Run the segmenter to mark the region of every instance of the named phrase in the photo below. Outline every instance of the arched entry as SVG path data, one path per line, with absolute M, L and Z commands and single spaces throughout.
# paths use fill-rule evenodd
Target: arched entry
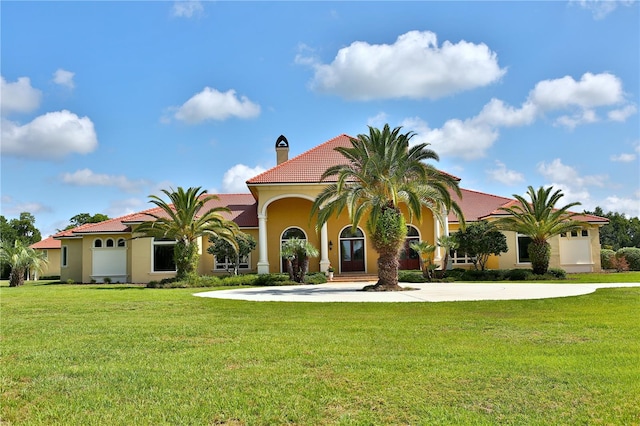
M 282 259 L 282 247 L 287 240 L 293 238 L 297 238 L 303 240 L 308 239 L 305 233 L 302 229 L 295 227 L 289 227 L 282 233 L 281 240 L 281 251 L 280 255 L 281 259 L 281 272 L 287 272 L 287 263 L 285 259 Z
M 411 243 L 420 241 L 420 239 L 418 230 L 412 225 L 407 225 L 407 235 L 405 240 L 404 245 L 400 252 L 399 259 L 399 269 L 404 270 L 409 270 L 420 269 L 420 262 L 419 254 L 414 250 L 410 247 Z
M 343 229 L 340 235 L 340 272 L 365 272 L 365 254 L 364 233 L 358 228 L 354 232 L 350 226 L 344 229 Z

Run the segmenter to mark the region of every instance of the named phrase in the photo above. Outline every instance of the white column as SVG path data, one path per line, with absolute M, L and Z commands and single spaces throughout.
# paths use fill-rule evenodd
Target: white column
M 268 251 L 267 248 L 267 218 L 266 214 L 258 214 L 259 228 L 259 235 L 258 239 L 259 247 L 259 260 L 257 266 L 258 274 L 265 274 L 269 273 Z
M 441 247 L 438 246 L 437 243 L 438 240 L 441 235 L 441 227 L 440 222 L 434 215 L 434 244 L 437 247 L 435 253 L 434 261 L 437 262 L 441 260 L 442 259 L 441 254 Z
M 320 240 L 320 253 L 321 257 L 320 264 L 320 272 L 326 272 L 330 264 L 328 256 L 328 236 L 327 225 L 328 224 L 324 223 L 321 229 Z

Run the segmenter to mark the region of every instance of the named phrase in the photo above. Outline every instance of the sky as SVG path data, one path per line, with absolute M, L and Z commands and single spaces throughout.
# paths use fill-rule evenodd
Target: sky
M 0 2 L 1 138 L 1 214 L 10 220 L 25 211 L 33 214 L 43 237 L 67 226 L 72 215 L 101 213 L 116 217 L 150 208 L 149 195 L 162 195 L 161 189 L 201 187 L 212 193 L 248 192 L 244 181 L 276 165 L 275 141 L 282 134 L 289 140 L 290 159 L 336 136 L 368 133 L 368 126 L 402 126 L 404 132 L 415 132 L 412 143 L 427 142 L 441 159 L 435 166 L 460 178 L 462 188 L 509 197 L 543 185 L 563 190 L 561 203 L 582 202 L 574 211 L 592 210 L 596 207 L 640 217 L 640 127 L 638 117 L 640 98 L 640 9 L 638 1 L 590 1 L 530 2 L 206 2 L 202 1 Z

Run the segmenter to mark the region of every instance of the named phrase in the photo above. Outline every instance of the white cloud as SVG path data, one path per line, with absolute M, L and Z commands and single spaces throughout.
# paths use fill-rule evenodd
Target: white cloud
M 146 205 L 146 201 L 139 199 L 133 198 L 111 201 L 108 208 L 105 210 L 104 214 L 108 215 L 110 218 L 114 218 L 118 217 L 123 216 L 144 210 L 153 206 L 149 205 Z
M 593 186 L 603 187 L 608 178 L 606 175 L 602 175 L 580 176 L 579 172 L 573 167 L 563 164 L 561 159 L 557 158 L 549 163 L 543 162 L 539 163 L 537 169 L 539 173 L 549 180 L 569 186 L 574 188 L 578 187 Z
M 95 150 L 98 144 L 93 122 L 86 116 L 81 118 L 66 110 L 51 112 L 37 117 L 28 124 L 22 125 L 3 119 L 2 124 L 2 144 L 1 149 L 3 154 L 21 157 L 49 159 L 59 159 L 73 153 L 86 154 Z
M 413 144 L 420 143 L 429 143 L 431 148 L 441 156 L 449 156 L 458 157 L 468 160 L 472 160 L 486 156 L 486 151 L 491 147 L 499 135 L 496 129 L 482 123 L 472 120 L 467 120 L 463 121 L 456 119 L 449 120 L 439 129 L 430 129 L 426 122 L 418 118 L 410 118 L 404 120 L 401 124 L 404 128 L 417 132 L 416 136 L 411 140 Z
M 635 105 L 627 105 L 622 108 L 614 110 L 608 112 L 608 118 L 612 121 L 623 122 L 630 116 L 636 113 L 637 109 Z
M 636 154 L 630 153 L 623 153 L 619 155 L 613 155 L 610 157 L 611 161 L 618 162 L 633 162 L 636 158 Z
M 545 80 L 537 83 L 528 98 L 540 108 L 547 111 L 567 108 L 573 106 L 584 108 L 591 108 L 601 106 L 615 105 L 624 101 L 624 94 L 621 80 L 614 75 L 607 73 L 595 74 L 585 73 L 578 82 L 570 76 L 552 80 Z
M 207 120 L 216 120 L 220 121 L 225 120 L 231 117 L 236 117 L 245 119 L 257 117 L 260 113 L 260 106 L 254 103 L 244 96 L 237 98 L 235 90 L 229 90 L 223 93 L 209 87 L 205 87 L 203 91 L 193 96 L 179 108 L 175 114 L 176 119 L 192 124 L 201 122 Z
M 72 89 L 76 86 L 73 80 L 75 73 L 73 72 L 67 71 L 63 69 L 58 69 L 54 74 L 53 82 L 57 84 L 68 87 L 68 88 Z
M 588 10 L 592 12 L 594 19 L 599 20 L 603 19 L 617 8 L 618 5 L 630 6 L 633 2 L 633 0 L 619 0 L 621 1 L 613 0 L 575 0 L 571 3 L 576 3 L 583 8 Z
M 197 17 L 203 14 L 204 8 L 201 1 L 182 0 L 184 1 L 175 1 L 173 5 L 172 11 L 172 15 L 176 17 L 180 17 L 191 18 L 195 16 Z
M 3 215 L 12 216 L 17 216 L 23 212 L 28 212 L 33 214 L 50 212 L 52 211 L 51 207 L 50 207 L 38 202 L 23 202 L 17 201 L 12 197 L 7 195 L 3 195 L 0 200 L 1 206 L 1 210 Z
M 485 105 L 481 111 L 475 118 L 475 120 L 492 126 L 501 127 L 507 127 L 522 126 L 532 124 L 535 120 L 537 112 L 537 106 L 530 102 L 525 102 L 519 109 L 506 105 L 501 100 L 493 98 Z
M 237 164 L 226 171 L 223 177 L 223 193 L 246 193 L 247 191 L 246 181 L 255 176 L 267 170 L 259 166 L 251 168 L 243 164 Z
M 495 161 L 496 169 L 488 170 L 487 173 L 491 179 L 509 186 L 515 185 L 524 181 L 524 174 L 515 171 L 507 169 L 506 165 L 498 160 Z
M 138 192 L 142 186 L 147 185 L 147 182 L 142 180 L 136 181 L 132 181 L 122 175 L 118 176 L 103 174 L 98 174 L 89 169 L 85 168 L 72 173 L 64 173 L 61 177 L 62 181 L 65 183 L 76 186 L 113 186 L 128 192 Z
M 313 64 L 315 73 L 311 86 L 318 91 L 336 94 L 348 99 L 362 100 L 400 98 L 410 98 L 414 99 L 429 98 L 434 99 L 471 89 L 488 85 L 500 79 L 507 71 L 499 67 L 496 53 L 491 51 L 486 44 L 476 44 L 464 41 L 456 43 L 446 41 L 439 47 L 436 34 L 428 31 L 411 31 L 399 36 L 394 44 L 380 44 L 374 45 L 361 41 L 357 41 L 339 50 L 331 64 L 323 64 L 299 54 L 296 59 L 297 63 Z
M 577 126 L 583 124 L 593 123 L 598 121 L 598 118 L 594 110 L 585 110 L 581 112 L 571 116 L 565 115 L 561 116 L 556 119 L 554 124 L 566 127 L 572 130 Z
M 15 112 L 30 112 L 35 110 L 40 104 L 42 93 L 41 91 L 32 87 L 29 77 L 20 77 L 16 82 L 12 83 L 7 82 L 4 78 L 0 76 L 0 111 L 2 116 Z
M 373 117 L 368 118 L 367 123 L 368 126 L 376 127 L 378 128 L 382 128 L 387 121 L 388 120 L 388 116 L 385 112 L 381 112 L 379 113 Z
M 625 213 L 629 217 L 640 217 L 640 194 L 636 193 L 634 198 L 624 198 L 615 196 L 611 196 L 607 197 L 603 203 L 601 204 L 605 210 L 616 212 Z

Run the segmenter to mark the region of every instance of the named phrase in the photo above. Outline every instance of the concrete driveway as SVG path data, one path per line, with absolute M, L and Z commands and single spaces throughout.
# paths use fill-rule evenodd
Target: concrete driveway
M 640 287 L 640 283 L 580 284 L 476 283 L 400 283 L 404 287 L 410 287 L 416 289 L 399 292 L 366 292 L 360 291 L 367 283 L 358 283 L 350 283 L 270 287 L 248 288 L 201 292 L 193 295 L 201 297 L 255 301 L 306 302 L 440 302 L 490 300 L 515 300 L 565 297 L 589 294 L 600 288 L 623 287 Z

